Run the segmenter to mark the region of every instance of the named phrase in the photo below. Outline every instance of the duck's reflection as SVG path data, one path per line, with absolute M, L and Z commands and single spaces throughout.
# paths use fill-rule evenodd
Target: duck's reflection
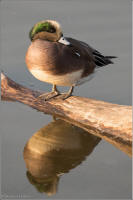
M 36 187 L 39 192 L 43 192 L 48 195 L 52 195 L 56 193 L 59 180 L 61 176 L 77 166 L 85 159 L 85 157 L 91 153 L 100 140 L 100 138 L 94 136 L 83 130 L 60 119 L 59 119 L 50 123 L 42 128 L 31 137 L 24 148 L 24 159 L 28 170 L 27 173 L 28 180 Z

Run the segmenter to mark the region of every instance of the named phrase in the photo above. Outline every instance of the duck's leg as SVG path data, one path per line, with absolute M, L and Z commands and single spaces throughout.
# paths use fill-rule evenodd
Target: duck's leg
M 71 96 L 72 96 L 73 91 L 74 89 L 74 85 L 72 85 L 68 91 L 67 93 L 61 95 L 64 95 L 60 98 L 64 100 Z
M 57 89 L 56 85 L 53 84 L 52 91 L 48 93 L 45 93 L 39 96 L 38 98 L 42 98 L 46 101 L 50 99 L 59 95 L 60 93 Z

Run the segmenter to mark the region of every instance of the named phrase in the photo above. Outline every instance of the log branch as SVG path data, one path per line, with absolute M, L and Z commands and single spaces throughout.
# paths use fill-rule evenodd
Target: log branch
M 70 123 L 78 126 L 82 128 L 90 133 L 103 139 L 104 139 L 118 148 L 130 156 L 132 152 L 132 110 L 131 106 L 119 105 L 106 102 L 77 96 L 73 96 L 65 100 L 62 100 L 58 97 L 55 98 L 48 101 L 43 101 L 45 100 L 37 98 L 42 92 L 32 90 L 21 85 L 15 82 L 6 76 L 1 72 L 1 96 L 2 100 L 6 100 L 17 101 L 25 104 L 39 111 L 59 117 Z

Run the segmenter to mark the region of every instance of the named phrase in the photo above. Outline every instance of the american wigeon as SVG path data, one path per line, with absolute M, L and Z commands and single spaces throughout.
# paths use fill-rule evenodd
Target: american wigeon
M 31 41 L 31 45 L 30 45 L 26 54 L 26 63 L 29 70 L 32 74 L 34 76 L 41 81 L 47 82 L 53 84 L 53 90 L 46 96 L 45 94 L 45 101 L 60 94 L 56 87 L 57 86 L 70 86 L 70 89 L 63 98 L 65 99 L 71 95 L 73 91 L 74 86 L 84 83 L 88 79 L 89 79 L 91 74 L 93 74 L 95 69 L 113 63 L 111 59 L 116 57 L 108 56 L 104 56 L 99 52 L 87 44 L 81 41 L 71 38 L 66 38 L 64 37 L 59 23 L 55 21 L 51 20 L 47 20 L 36 23 L 32 28 L 29 34 Z

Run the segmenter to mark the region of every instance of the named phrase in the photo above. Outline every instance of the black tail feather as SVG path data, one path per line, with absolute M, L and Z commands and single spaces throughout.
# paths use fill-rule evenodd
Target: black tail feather
M 105 56 L 106 62 L 106 64 L 113 64 L 114 62 L 110 59 L 114 59 L 118 57 L 115 56 Z
M 109 64 L 113 64 L 113 61 L 110 59 L 118 58 L 115 56 L 103 56 L 100 52 L 99 53 L 96 49 L 93 53 L 95 61 L 95 65 L 96 63 L 97 67 L 100 67 L 105 66 Z

